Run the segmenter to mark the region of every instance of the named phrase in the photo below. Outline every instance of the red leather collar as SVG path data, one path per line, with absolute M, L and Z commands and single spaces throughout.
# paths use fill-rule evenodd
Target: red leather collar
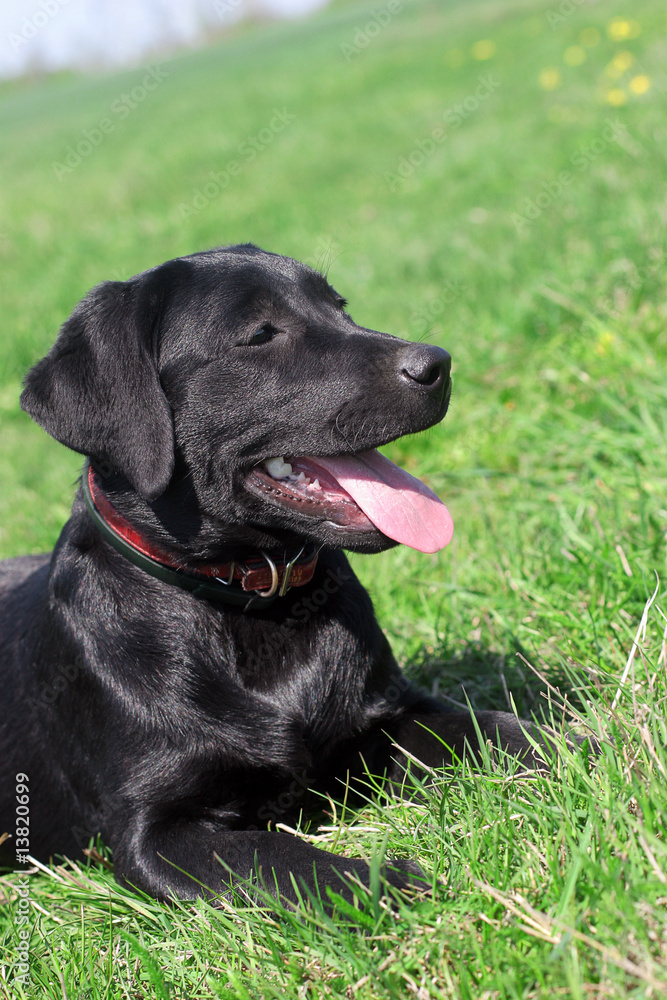
M 289 560 L 274 561 L 262 552 L 247 557 L 243 560 L 228 561 L 220 564 L 190 566 L 181 562 L 175 557 L 147 540 L 115 507 L 100 487 L 93 468 L 89 465 L 87 471 L 87 484 L 96 509 L 111 530 L 138 552 L 168 568 L 223 582 L 230 586 L 235 580 L 240 583 L 243 591 L 269 597 L 277 593 L 282 596 L 292 587 L 303 586 L 311 581 L 318 561 L 319 550 L 301 553 Z

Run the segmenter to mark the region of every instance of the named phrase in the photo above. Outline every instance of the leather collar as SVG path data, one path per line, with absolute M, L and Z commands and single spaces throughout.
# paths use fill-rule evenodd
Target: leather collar
M 307 584 L 312 579 L 318 560 L 319 550 L 313 543 L 307 543 L 291 557 L 276 562 L 264 552 L 252 553 L 243 559 L 193 567 L 182 564 L 171 554 L 150 542 L 118 511 L 101 488 L 98 475 L 87 458 L 83 471 L 82 485 L 85 502 L 95 524 L 107 541 L 121 554 L 135 565 L 156 578 L 189 591 L 196 596 L 225 603 L 244 606 L 246 610 L 255 602 L 264 607 L 286 594 L 291 588 Z

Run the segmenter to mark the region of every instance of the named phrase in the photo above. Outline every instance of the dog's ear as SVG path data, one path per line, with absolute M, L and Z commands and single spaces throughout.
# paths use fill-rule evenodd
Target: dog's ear
M 94 288 L 79 304 L 63 326 L 51 351 L 27 373 L 20 404 L 48 433 L 71 449 L 108 464 L 123 474 L 142 497 L 152 500 L 165 491 L 174 469 L 174 437 L 172 412 L 160 383 L 157 365 L 158 335 L 168 275 L 163 267 L 127 282 L 106 282 Z

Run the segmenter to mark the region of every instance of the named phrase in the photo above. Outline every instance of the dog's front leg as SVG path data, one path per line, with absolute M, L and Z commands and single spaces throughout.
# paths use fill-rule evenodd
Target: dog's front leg
M 549 739 L 529 722 L 518 719 L 510 713 L 494 711 L 483 711 L 474 713 L 459 711 L 436 711 L 424 713 L 411 712 L 392 722 L 386 729 L 389 739 L 401 749 L 394 748 L 388 770 L 390 778 L 397 779 L 406 767 L 406 756 L 403 751 L 429 767 L 440 767 L 465 758 L 480 761 L 480 743 L 485 744 L 492 753 L 499 748 L 516 759 L 527 769 L 542 770 L 548 767 L 549 755 Z
M 294 903 L 311 893 L 328 902 L 327 887 L 351 901 L 354 895 L 346 881 L 346 876 L 356 877 L 366 886 L 370 881 L 370 867 L 363 859 L 342 857 L 316 848 L 292 835 L 265 831 L 215 831 L 209 823 L 192 821 L 151 827 L 122 838 L 114 848 L 114 863 L 116 876 L 120 882 L 163 900 L 173 898 L 192 899 L 198 896 L 229 898 L 236 891 L 244 898 L 261 900 L 262 893 L 253 893 L 252 884 L 284 901 Z M 413 888 L 426 889 L 428 885 L 418 864 L 405 860 L 387 861 L 382 873 L 388 884 L 399 889 Z
M 562 738 L 546 727 L 539 727 L 510 713 L 498 711 L 450 711 L 440 702 L 411 686 L 404 692 L 402 712 L 373 732 L 361 748 L 361 755 L 377 774 L 386 773 L 392 781 L 401 782 L 410 758 L 414 758 L 430 768 L 439 768 L 465 758 L 477 763 L 482 760 L 481 748 L 484 744 L 494 757 L 498 748 L 513 757 L 527 770 L 548 771 L 557 753 L 563 746 Z M 565 744 L 570 751 L 584 745 L 592 755 L 599 753 L 599 744 L 595 738 L 565 733 Z

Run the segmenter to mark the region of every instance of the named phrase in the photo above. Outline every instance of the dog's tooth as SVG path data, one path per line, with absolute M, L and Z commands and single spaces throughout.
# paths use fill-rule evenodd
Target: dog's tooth
M 321 491 L 322 487 L 318 479 L 316 479 L 309 483 L 309 488 L 310 488 L 317 491 Z
M 276 479 L 286 478 L 291 475 L 293 471 L 290 463 L 285 462 L 284 457 L 275 457 L 264 461 L 263 465 L 269 474 Z
M 297 475 L 293 477 L 295 481 L 301 484 L 309 484 L 309 479 L 303 471 Z

